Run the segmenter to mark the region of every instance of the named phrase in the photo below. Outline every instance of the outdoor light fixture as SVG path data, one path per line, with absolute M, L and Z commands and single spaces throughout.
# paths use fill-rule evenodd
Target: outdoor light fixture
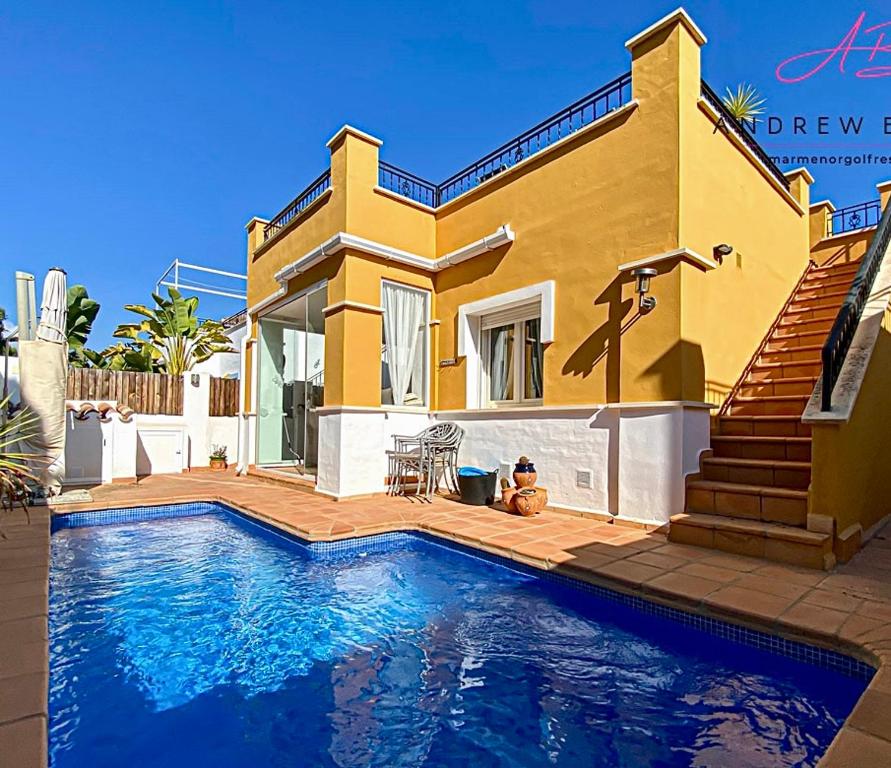
M 631 273 L 636 280 L 636 292 L 639 296 L 639 306 L 641 313 L 646 313 L 652 311 L 655 307 L 657 303 L 655 297 L 646 295 L 649 291 L 651 278 L 658 274 L 657 270 L 652 268 L 636 268 Z
M 733 247 L 725 243 L 714 246 L 713 251 L 713 258 L 718 264 L 722 264 L 725 256 L 728 256 L 733 253 Z

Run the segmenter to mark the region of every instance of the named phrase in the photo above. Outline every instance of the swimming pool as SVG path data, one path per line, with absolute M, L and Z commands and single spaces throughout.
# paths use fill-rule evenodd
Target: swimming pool
M 305 545 L 215 504 L 192 504 L 173 507 L 75 514 L 54 520 L 50 604 L 50 757 L 53 768 L 176 766 L 476 766 L 814 766 L 869 681 L 870 669 L 845 657 L 660 608 L 613 593 L 502 565 L 496 558 L 471 556 L 421 535 L 393 534 L 341 543 Z

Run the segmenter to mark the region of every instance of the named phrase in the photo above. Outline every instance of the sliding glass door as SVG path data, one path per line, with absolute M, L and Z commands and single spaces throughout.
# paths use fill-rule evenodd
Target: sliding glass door
M 299 472 L 314 473 L 317 467 L 318 445 L 318 416 L 315 410 L 324 403 L 324 362 L 325 346 L 323 309 L 327 302 L 327 289 L 322 287 L 301 296 L 266 314 L 259 322 L 258 412 L 257 465 L 271 467 L 291 468 Z

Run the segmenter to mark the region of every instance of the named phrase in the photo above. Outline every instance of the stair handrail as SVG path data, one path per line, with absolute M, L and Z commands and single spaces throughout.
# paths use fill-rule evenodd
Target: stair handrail
M 847 295 L 843 301 L 821 352 L 822 368 L 822 396 L 821 411 L 826 412 L 832 410 L 832 391 L 838 379 L 858 325 L 864 307 L 871 293 L 873 284 L 891 240 L 891 204 L 886 204 L 883 213 L 868 249 L 861 262 Z
M 752 357 L 726 397 L 718 413 L 718 417 L 728 415 L 732 400 L 736 397 L 755 364 L 762 354 L 793 300 L 812 270 L 817 266 L 813 259 L 809 259 L 807 265 L 769 328 Z

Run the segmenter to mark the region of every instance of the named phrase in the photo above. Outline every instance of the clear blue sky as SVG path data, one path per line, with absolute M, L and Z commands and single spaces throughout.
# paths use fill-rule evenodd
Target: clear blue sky
M 13 0 L 0 5 L 0 217 L 0 305 L 14 313 L 14 270 L 30 270 L 41 279 L 50 265 L 64 266 L 71 282 L 83 282 L 103 306 L 90 346 L 102 348 L 125 316 L 121 304 L 147 301 L 159 274 L 174 257 L 240 272 L 245 268 L 245 224 L 252 215 L 271 216 L 327 165 L 326 140 L 346 121 L 382 137 L 384 159 L 437 181 L 630 67 L 624 41 L 675 7 L 676 2 L 468 2 L 250 2 L 68 3 Z M 779 84 L 773 73 L 778 62 L 801 51 L 836 45 L 863 9 L 873 24 L 891 20 L 888 2 L 692 2 L 685 6 L 711 40 L 704 50 L 704 75 L 717 90 L 744 80 L 760 87 L 772 114 L 863 114 L 875 123 L 857 139 L 787 137 L 765 142 L 769 149 L 859 145 L 864 151 L 891 150 L 891 137 L 881 135 L 881 119 L 891 112 L 891 79 L 860 80 L 831 70 L 798 85 Z M 816 168 L 815 199 L 830 196 L 841 205 L 875 197 L 874 184 L 891 176 L 891 167 Z M 203 314 L 221 316 L 237 308 L 233 303 L 202 299 Z

